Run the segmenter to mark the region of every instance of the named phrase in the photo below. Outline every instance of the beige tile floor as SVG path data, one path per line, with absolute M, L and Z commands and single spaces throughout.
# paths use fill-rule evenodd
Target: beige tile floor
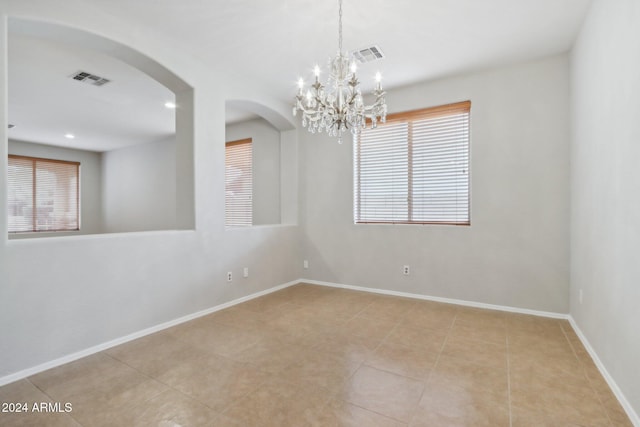
M 56 402 L 73 404 L 71 413 L 0 413 L 0 426 L 345 426 L 632 426 L 625 414 L 567 321 L 307 285 L 297 285 L 85 358 L 0 388 L 0 402 Z

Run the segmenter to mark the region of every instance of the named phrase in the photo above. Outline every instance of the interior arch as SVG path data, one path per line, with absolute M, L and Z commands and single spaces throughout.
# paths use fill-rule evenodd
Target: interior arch
M 294 122 L 289 118 L 272 108 L 257 101 L 244 99 L 232 99 L 226 101 L 227 110 L 232 109 L 238 111 L 244 111 L 260 117 L 268 122 L 278 130 L 283 131 L 293 130 L 296 128 Z
M 233 99 L 226 101 L 226 142 L 251 139 L 253 144 L 252 151 L 253 183 L 252 194 L 252 225 L 296 224 L 297 213 L 296 194 L 298 187 L 294 184 L 297 180 L 297 135 L 295 126 L 290 118 L 270 107 L 254 100 Z
M 119 156 L 112 155 L 113 151 L 94 150 L 100 154 L 102 180 L 100 184 L 101 212 L 101 231 L 95 231 L 96 226 L 80 234 L 91 234 L 107 232 L 120 232 L 179 229 L 194 229 L 195 223 L 193 137 L 194 136 L 193 103 L 193 88 L 180 77 L 151 57 L 124 44 L 88 31 L 54 23 L 17 17 L 9 17 L 7 22 L 9 36 L 23 36 L 40 39 L 77 49 L 104 55 L 117 60 L 143 73 L 173 93 L 176 107 L 173 116 L 175 133 L 165 140 L 161 140 L 165 150 L 161 156 L 170 173 L 167 178 L 171 190 L 155 203 L 158 207 L 162 207 L 167 213 L 162 220 L 144 222 L 146 216 L 157 220 L 158 216 L 148 215 L 154 210 L 154 201 L 139 202 L 139 206 L 127 211 L 126 207 L 133 201 L 142 199 L 134 191 L 150 193 L 147 187 L 154 184 L 150 178 L 142 185 L 117 202 L 126 208 L 111 209 L 111 213 L 105 208 L 112 205 L 113 193 L 118 200 L 117 188 L 127 188 L 125 184 L 103 179 L 111 170 L 122 170 L 119 165 L 113 166 L 117 158 L 124 158 L 128 153 L 119 153 Z M 132 175 L 145 173 L 132 167 L 131 171 Z M 42 141 L 22 139 L 26 142 L 46 143 Z M 138 157 L 144 159 L 141 149 Z M 154 149 L 150 144 L 148 149 Z

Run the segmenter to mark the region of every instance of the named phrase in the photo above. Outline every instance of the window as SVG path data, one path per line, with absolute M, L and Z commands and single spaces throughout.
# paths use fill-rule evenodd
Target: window
M 355 140 L 354 155 L 354 215 L 356 223 L 389 223 L 469 225 L 469 131 L 470 101 L 398 114 L 389 115 L 385 124 L 379 124 L 377 128 L 363 130 Z
M 225 154 L 225 226 L 230 227 L 252 226 L 252 213 L 253 209 L 252 196 L 253 179 L 252 168 L 252 138 L 240 140 L 226 143 Z
M 8 231 L 12 233 L 21 232 L 66 231 L 79 230 L 80 223 L 79 200 L 79 176 L 80 162 L 74 162 L 9 155 L 8 160 Z

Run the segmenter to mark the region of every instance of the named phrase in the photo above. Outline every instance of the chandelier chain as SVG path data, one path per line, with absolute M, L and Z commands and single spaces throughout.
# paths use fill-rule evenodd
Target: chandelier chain
M 342 0 L 339 0 L 339 52 L 342 52 L 342 5 Z

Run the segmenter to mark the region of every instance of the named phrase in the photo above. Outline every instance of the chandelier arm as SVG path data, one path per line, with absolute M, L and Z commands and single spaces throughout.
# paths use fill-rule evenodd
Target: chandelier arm
M 313 121 L 317 121 L 321 119 L 321 116 L 315 116 L 328 109 L 332 109 L 332 107 L 327 105 L 324 101 L 317 97 L 315 99 L 322 108 L 318 108 L 310 109 L 303 106 L 302 98 L 298 96 L 297 99 L 297 103 L 296 108 L 300 111 L 307 116 L 307 119 Z
M 349 99 L 347 103 L 347 105 L 352 105 L 354 102 L 357 96 L 357 92 L 353 92 L 355 93 L 351 94 Z

